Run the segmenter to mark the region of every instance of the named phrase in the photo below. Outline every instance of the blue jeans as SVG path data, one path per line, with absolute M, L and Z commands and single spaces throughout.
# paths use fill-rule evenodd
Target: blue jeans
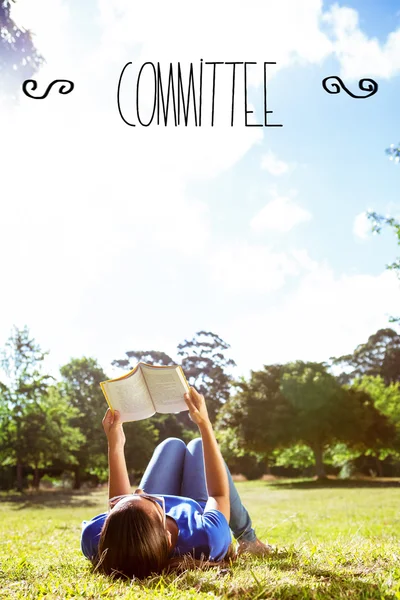
M 142 478 L 139 487 L 149 494 L 162 494 L 188 497 L 201 503 L 207 502 L 208 498 L 205 475 L 203 450 L 201 438 L 197 438 L 189 442 L 187 446 L 182 440 L 175 438 L 168 438 L 157 446 Z M 227 465 L 225 465 L 228 477 L 230 497 L 230 518 L 229 525 L 236 540 L 254 541 L 256 537 L 249 514 L 242 503 L 233 481 Z

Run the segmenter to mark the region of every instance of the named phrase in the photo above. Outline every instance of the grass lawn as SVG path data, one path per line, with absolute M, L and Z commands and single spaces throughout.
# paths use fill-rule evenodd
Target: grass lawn
M 284 481 L 275 483 L 258 481 L 237 483 L 245 505 L 249 508 L 259 537 L 277 546 L 278 552 L 268 559 L 240 557 L 230 568 L 190 571 L 180 575 L 158 576 L 142 582 L 113 582 L 103 576 L 91 574 L 89 562 L 81 555 L 79 545 L 81 521 L 103 511 L 106 505 L 105 490 L 85 494 L 48 492 L 32 495 L 0 495 L 0 598 L 26 599 L 49 598 L 191 598 L 280 599 L 361 598 L 367 600 L 400 597 L 400 482 L 347 482 L 332 481 L 324 485 L 309 481 Z

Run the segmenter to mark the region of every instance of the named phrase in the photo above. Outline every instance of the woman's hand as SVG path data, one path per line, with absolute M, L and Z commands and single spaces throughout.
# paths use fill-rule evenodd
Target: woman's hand
M 110 448 L 114 448 L 123 449 L 126 441 L 120 414 L 118 411 L 114 411 L 114 413 L 108 408 L 104 417 L 102 423 L 104 430 L 108 440 L 108 444 Z
M 202 425 L 209 424 L 210 422 L 206 405 L 205 400 L 203 395 L 198 393 L 193 387 L 190 387 L 190 393 L 185 393 L 184 396 L 185 401 L 189 409 L 189 414 L 192 421 L 196 423 L 199 427 Z

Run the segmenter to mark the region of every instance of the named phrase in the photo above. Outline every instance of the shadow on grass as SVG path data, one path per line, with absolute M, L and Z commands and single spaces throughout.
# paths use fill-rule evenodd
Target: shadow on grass
M 90 492 L 69 491 L 63 490 L 54 490 L 50 491 L 30 492 L 9 494 L 0 496 L 0 503 L 10 503 L 15 510 L 21 510 L 31 508 L 41 508 L 45 509 L 52 508 L 62 508 L 69 507 L 73 508 L 90 507 L 99 507 L 99 499 L 92 497 Z M 107 510 L 105 500 L 104 502 L 104 510 Z
M 284 480 L 268 481 L 264 482 L 266 486 L 274 488 L 295 489 L 321 489 L 328 488 L 332 489 L 377 488 L 400 488 L 400 479 L 351 479 L 345 480 L 328 478 L 326 479 L 318 479 Z
M 380 600 L 386 597 L 383 590 L 379 588 L 378 584 L 369 583 L 349 577 L 337 577 L 333 576 L 329 580 L 314 578 L 312 582 L 305 584 L 298 583 L 294 584 L 285 583 L 268 582 L 264 580 L 259 580 L 258 583 L 244 587 L 235 587 L 233 584 L 225 593 L 224 598 L 236 598 L 242 600 L 264 599 L 283 600 L 313 600 L 316 598 L 327 600 L 340 600 L 350 598 L 356 598 L 359 600 Z M 200 588 L 201 591 L 210 591 L 207 585 L 207 590 Z
M 224 594 L 223 598 L 246 600 L 260 599 L 287 600 L 314 600 L 317 598 L 327 600 L 343 600 L 349 598 L 356 598 L 359 600 L 380 600 L 389 596 L 385 595 L 385 590 L 381 588 L 378 584 L 370 583 L 351 577 L 342 577 L 333 575 L 329 578 L 315 578 L 307 584 L 295 583 L 297 584 L 275 582 L 259 579 L 257 583 L 243 587 L 233 585 L 229 586 Z M 207 586 L 207 589 L 197 588 L 202 591 L 213 591 L 218 592 L 218 587 L 214 590 L 208 589 L 215 586 Z
M 236 582 L 229 576 L 234 574 L 234 568 L 230 574 L 230 569 L 215 569 L 212 579 L 206 578 L 201 570 L 188 570 L 174 581 L 177 590 L 185 590 L 193 588 L 199 593 L 210 593 L 228 599 L 248 600 L 268 598 L 276 600 L 312 600 L 316 598 L 338 600 L 350 598 L 369 600 L 380 600 L 387 596 L 387 589 L 377 583 L 365 581 L 365 573 L 337 573 L 327 570 L 314 567 L 302 566 L 302 575 L 305 580 L 294 583 L 287 580 L 292 570 L 293 579 L 299 578 L 297 561 L 289 566 L 283 558 L 282 564 L 277 555 L 274 559 L 266 559 L 265 564 L 267 568 L 264 576 L 253 572 L 253 567 L 259 567 L 261 559 L 254 561 L 250 559 L 246 568 L 252 575 L 252 581 L 247 580 L 245 584 Z M 146 580 L 145 587 L 149 589 L 157 589 L 159 585 L 159 576 L 151 580 Z M 279 579 L 279 571 L 285 571 L 285 579 Z

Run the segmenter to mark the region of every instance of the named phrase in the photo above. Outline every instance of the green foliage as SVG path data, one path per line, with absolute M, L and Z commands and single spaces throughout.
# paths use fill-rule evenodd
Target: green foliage
M 43 362 L 47 354 L 41 350 L 39 345 L 30 336 L 27 326 L 22 329 L 14 328 L 0 356 L 0 364 L 7 379 L 7 385 L 3 384 L 2 389 L 2 423 L 3 427 L 1 455 L 7 454 L 8 464 L 15 464 L 17 468 L 17 489 L 22 490 L 22 469 L 28 458 L 26 445 L 24 445 L 24 432 L 25 422 L 36 409 L 47 395 L 50 382 L 53 378 L 49 375 L 43 374 Z
M 21 436 L 20 447 L 21 453 L 24 458 L 24 464 L 35 469 L 34 485 L 38 488 L 40 475 L 38 469 L 49 467 L 56 461 L 68 464 L 76 463 L 74 452 L 78 450 L 85 438 L 78 429 L 71 426 L 70 421 L 78 413 L 61 395 L 57 386 L 48 388 L 47 394 L 42 396 L 38 401 L 29 405 L 26 410 L 21 425 Z
M 77 415 L 72 424 L 80 428 L 86 438 L 86 444 L 81 453 L 88 452 L 94 456 L 106 450 L 105 438 L 102 426 L 102 421 L 107 405 L 100 387 L 100 382 L 106 380 L 107 376 L 94 358 L 71 358 L 70 362 L 60 368 L 61 380 L 60 388 L 63 395 L 68 401 L 70 405 L 76 409 Z
M 290 363 L 285 366 L 281 382 L 281 389 L 283 394 L 292 405 L 296 413 L 295 434 L 296 438 L 311 447 L 324 445 L 329 440 L 336 436 L 338 429 L 346 426 L 348 407 L 344 392 L 335 377 L 328 373 L 325 366 L 319 363 L 305 363 L 300 360 L 295 363 Z M 346 435 L 344 430 L 342 435 Z
M 312 466 L 315 461 L 313 453 L 310 447 L 303 444 L 297 444 L 288 448 L 273 451 L 274 452 L 274 462 L 275 466 L 292 467 L 300 469 Z
M 387 418 L 376 409 L 367 393 L 361 390 L 345 390 L 335 377 L 328 373 L 324 364 L 299 361 L 285 365 L 265 366 L 263 371 L 252 372 L 249 382 L 243 380 L 236 385 L 239 391 L 223 408 L 217 423 L 218 430 L 233 429 L 236 434 L 236 445 L 262 454 L 266 457 L 273 455 L 280 465 L 296 460 L 296 451 L 298 464 L 304 466 L 308 464 L 310 453 L 299 452 L 301 447 L 307 446 L 313 453 L 317 476 L 326 476 L 322 457 L 328 448 L 340 441 L 360 453 L 369 450 L 381 451 L 393 443 L 394 431 Z M 289 449 L 279 458 L 284 448 Z
M 36 344 L 34 339 L 30 337 L 29 330 L 26 325 L 22 330 L 15 326 L 5 345 L 4 349 L 0 354 L 0 364 L 8 380 L 6 388 L 10 395 L 10 400 L 17 403 L 21 400 L 21 403 L 29 402 L 46 390 L 51 376 L 42 374 L 42 363 L 49 352 L 42 352 L 39 345 Z
M 138 482 L 148 463 L 151 457 L 155 447 L 159 440 L 158 431 L 156 425 L 149 419 L 135 422 L 131 422 L 124 424 L 124 429 L 126 436 L 125 456 L 129 473 L 132 475 L 132 480 Z
M 400 381 L 400 335 L 390 328 L 387 328 L 379 330 L 374 334 L 369 337 L 367 342 L 357 346 L 353 353 L 336 358 L 331 358 L 332 365 L 339 366 L 347 370 L 339 376 L 339 380 L 344 384 L 349 383 L 356 378 L 364 375 L 379 376 L 383 378 L 386 386 L 393 382 Z
M 224 459 L 230 469 L 231 473 L 244 475 L 248 479 L 256 479 L 261 477 L 265 472 L 268 465 L 268 461 L 264 454 L 257 453 L 246 449 L 242 439 L 240 440 L 235 429 L 231 427 L 217 427 L 216 432 L 216 436 Z
M 207 398 L 207 406 L 211 421 L 214 422 L 221 407 L 229 398 L 232 379 L 228 371 L 236 365 L 234 361 L 225 355 L 230 346 L 217 335 L 211 332 L 200 331 L 190 340 L 186 340 L 178 346 L 178 354 L 181 358 L 181 365 L 190 384 Z
M 372 400 L 376 409 L 385 416 L 394 427 L 396 431 L 396 438 L 393 446 L 399 453 L 400 449 L 400 383 L 398 382 L 386 385 L 382 377 L 364 376 L 355 380 L 351 388 L 367 393 Z
M 314 453 L 317 475 L 322 478 L 325 474 L 323 462 L 323 454 L 329 445 L 338 440 L 352 441 L 356 435 L 357 427 L 351 405 L 345 391 L 341 387 L 335 377 L 328 373 L 325 366 L 319 363 L 305 363 L 300 361 L 286 365 L 282 378 L 281 386 L 282 392 L 295 409 L 295 438 L 297 442 L 308 446 Z
M 235 458 L 243 456 L 246 454 L 246 451 L 243 444 L 237 434 L 237 430 L 232 427 L 219 427 L 219 421 L 217 421 L 216 434 L 217 439 L 222 453 L 226 462 L 230 462 Z
M 352 387 L 367 392 L 373 400 L 376 407 L 391 420 L 391 421 L 400 431 L 400 384 L 399 382 L 386 385 L 382 377 L 365 376 L 356 380 L 355 380 Z
M 70 423 L 83 434 L 85 441 L 73 454 L 75 458 L 74 477 L 74 488 L 79 489 L 83 480 L 89 475 L 93 475 L 101 481 L 106 479 L 108 474 L 107 455 L 107 441 L 101 422 L 108 407 L 99 383 L 109 378 L 94 358 L 81 357 L 73 359 L 60 369 L 62 380 L 61 387 L 65 398 L 79 413 Z M 125 452 L 128 465 L 134 473 L 143 471 L 151 455 L 158 438 L 158 433 L 153 421 L 147 420 L 124 424 L 127 439 Z
M 244 448 L 267 456 L 276 448 L 288 446 L 295 442 L 294 425 L 295 411 L 293 407 L 281 391 L 280 385 L 284 367 L 280 365 L 265 366 L 262 371 L 252 371 L 249 381 L 242 379 L 234 385 L 238 392 L 222 407 L 217 422 L 218 431 L 229 427 L 234 429 L 239 443 Z
M 249 477 L 258 477 L 270 465 L 307 467 L 313 459 L 319 475 L 324 476 L 324 462 L 336 466 L 348 465 L 357 458 L 372 454 L 374 458 L 398 457 L 400 417 L 399 383 L 386 383 L 383 375 L 356 377 L 359 372 L 384 372 L 389 380 L 397 368 L 396 356 L 399 346 L 398 335 L 391 329 L 379 331 L 351 355 L 344 357 L 353 369 L 351 375 L 352 386 L 341 387 L 339 380 L 331 375 L 324 364 L 302 362 L 265 366 L 263 370 L 252 372 L 249 381 L 242 379 L 234 384 L 237 393 L 226 401 L 231 382 L 228 371 L 234 362 L 224 356 L 228 346 L 215 334 L 200 331 L 193 340 L 185 342 L 178 347 L 188 378 L 208 397 L 213 397 L 219 413 L 216 422 L 217 434 L 224 457 L 232 469 Z M 18 486 L 21 490 L 23 466 L 35 469 L 35 484 L 47 469 L 74 473 L 74 485 L 78 488 L 85 479 L 107 480 L 107 444 L 101 422 L 107 406 L 99 383 L 108 377 L 94 358 L 75 358 L 61 368 L 61 383 L 51 384 L 53 378 L 43 373 L 43 362 L 46 355 L 30 336 L 26 326 L 22 331 L 15 328 L 1 356 L 5 379 L 0 384 L 0 444 L 1 486 L 13 475 L 7 469 L 17 466 Z M 150 419 L 124 425 L 127 435 L 126 456 L 132 480 L 137 480 L 143 472 L 156 444 L 170 436 L 179 437 L 186 442 L 198 435 L 197 429 L 186 423 L 184 415 L 158 415 Z M 127 352 L 128 359 L 143 360 L 159 364 L 172 363 L 172 359 L 162 352 Z M 205 377 L 200 373 L 201 367 L 206 370 Z
M 83 440 L 79 447 L 73 450 L 74 478 L 74 487 L 78 490 L 86 474 L 93 468 L 94 472 L 104 473 L 107 468 L 107 441 L 102 426 L 102 419 L 105 413 L 107 406 L 99 383 L 107 379 L 106 374 L 93 358 L 81 357 L 83 358 L 74 358 L 60 369 L 61 377 L 60 390 L 64 399 L 75 411 L 70 425 L 79 431 Z
M 361 456 L 363 452 L 361 449 L 352 448 L 342 442 L 338 442 L 330 446 L 326 451 L 324 455 L 324 459 L 326 463 L 332 465 L 336 467 L 343 467 Z
M 8 420 L 10 417 L 10 409 L 7 400 L 9 393 L 7 386 L 0 381 L 0 462 L 2 462 L 2 455 L 4 452 L 7 429 Z

